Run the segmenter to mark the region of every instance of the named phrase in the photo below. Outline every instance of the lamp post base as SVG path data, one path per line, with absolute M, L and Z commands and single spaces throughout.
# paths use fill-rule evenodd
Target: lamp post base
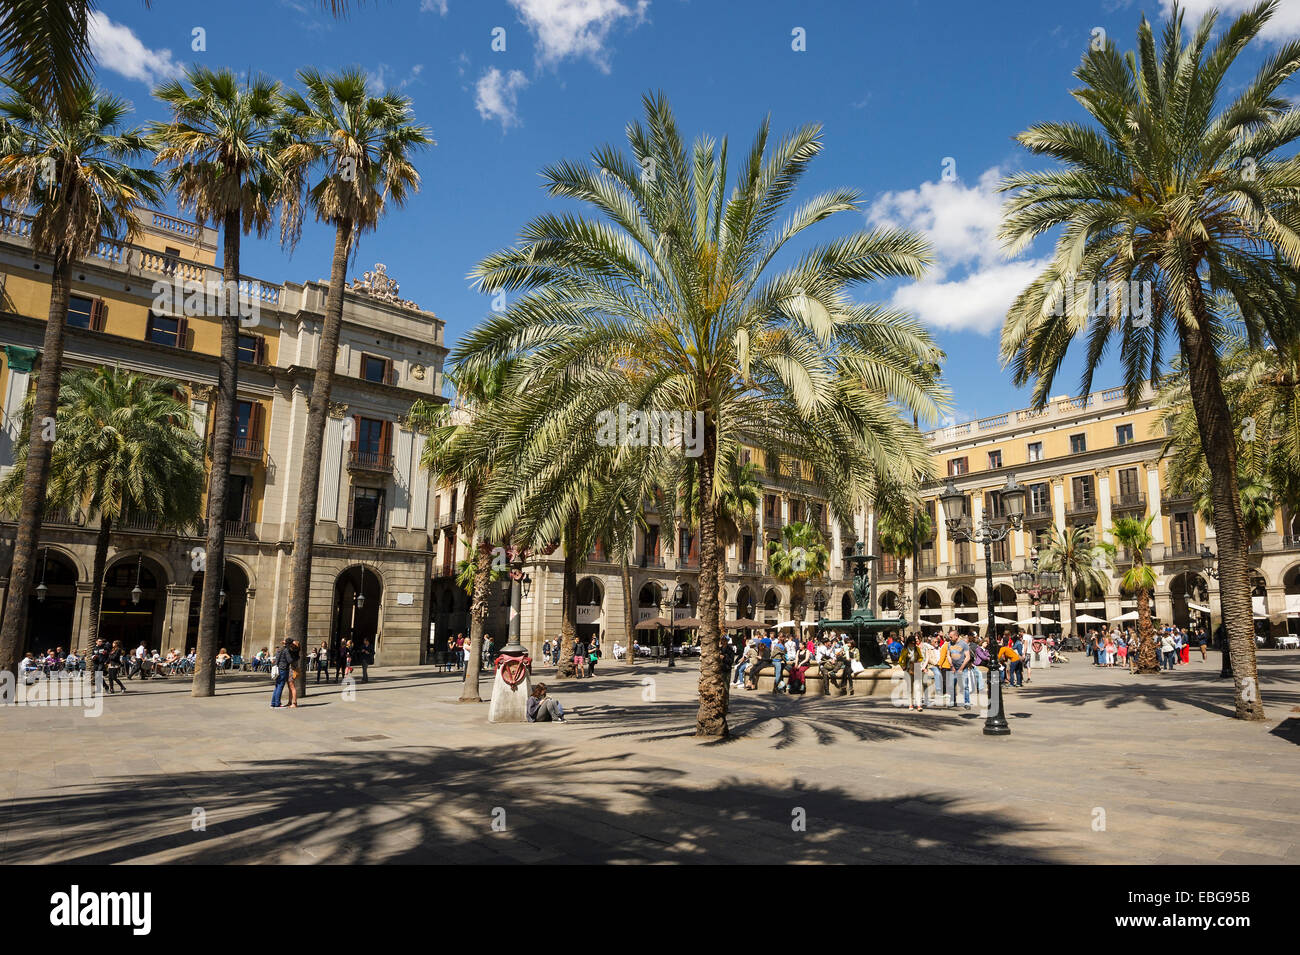
M 507 647 L 499 654 L 495 671 L 488 721 L 494 723 L 518 723 L 527 721 L 527 701 L 531 693 L 531 680 L 524 662 L 524 653 L 509 653 Z
M 983 731 L 984 735 L 997 736 L 1011 735 L 1011 729 L 1005 717 L 1001 687 L 1001 676 L 1000 669 L 991 661 L 988 674 L 989 696 L 988 713 Z

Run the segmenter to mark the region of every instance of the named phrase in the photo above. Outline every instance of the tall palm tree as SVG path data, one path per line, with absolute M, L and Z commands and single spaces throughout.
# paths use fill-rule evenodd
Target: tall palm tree
M 645 120 L 627 126 L 630 155 L 608 145 L 594 151 L 591 164 L 564 161 L 542 172 L 549 194 L 595 210 L 540 215 L 524 228 L 519 245 L 487 256 L 473 271 L 484 292 L 519 292 L 506 311 L 469 334 L 456 349 L 456 361 L 488 364 L 516 355 L 531 387 L 548 398 L 547 427 L 535 429 L 541 443 L 560 431 L 568 443 L 560 461 L 532 455 L 517 496 L 531 495 L 538 481 L 560 484 L 579 458 L 596 459 L 609 452 L 595 439 L 602 417 L 625 405 L 634 410 L 699 416 L 698 467 L 701 578 L 716 579 L 719 556 L 717 500 L 725 463 L 742 443 L 803 459 L 840 519 L 845 521 L 880 473 L 890 470 L 920 478 L 930 470 L 927 449 L 917 430 L 900 416 L 915 407 L 928 416 L 935 407 L 936 390 L 915 369 L 933 347 L 923 326 L 904 314 L 853 300 L 854 288 L 881 278 L 921 276 L 930 254 L 922 237 L 898 230 L 854 231 L 805 250 L 778 270 L 774 264 L 789 241 L 832 216 L 859 210 L 857 193 L 842 188 L 809 199 L 780 222 L 783 210 L 822 144 L 819 126 L 805 126 L 773 144 L 765 121 L 738 168 L 730 168 L 728 143 L 703 138 L 687 149 L 666 99 L 652 94 L 644 99 Z M 702 650 L 697 735 L 727 736 L 727 695 L 716 587 L 703 587 L 700 604 Z M 627 441 L 652 469 L 683 449 L 633 436 Z
M 306 647 L 313 549 L 320 475 L 316 462 L 320 461 L 342 322 L 347 262 L 363 233 L 376 227 L 386 210 L 402 206 L 419 187 L 420 177 L 411 161 L 416 150 L 433 143 L 425 128 L 413 121 L 410 100 L 392 92 L 371 96 L 364 73 L 354 69 L 328 77 L 311 68 L 297 73 L 304 91 L 291 91 L 284 97 L 285 125 L 291 140 L 282 155 L 285 171 L 301 188 L 286 206 L 286 236 L 292 244 L 306 209 L 336 230 L 323 323 L 308 411 L 300 485 L 292 562 L 286 634 Z M 300 689 L 305 690 L 306 668 L 299 671 Z
M 830 555 L 819 529 L 807 522 L 793 522 L 782 527 L 780 540 L 768 541 L 768 571 L 770 575 L 791 587 L 791 606 L 793 619 L 801 626 L 804 617 L 806 588 L 809 581 L 823 578 L 829 570 Z
M 151 169 L 133 166 L 131 162 L 148 151 L 147 141 L 137 129 L 122 129 L 130 108 L 125 101 L 83 85 L 76 91 L 71 108 L 62 112 L 49 108 L 31 88 L 8 84 L 9 94 L 0 100 L 0 202 L 8 209 L 31 212 L 30 241 L 34 252 L 52 263 L 50 300 L 24 469 L 24 482 L 3 622 L 0 626 L 0 670 L 16 671 L 18 649 L 22 638 L 53 443 L 43 439 L 47 424 L 56 420 L 72 264 L 93 251 L 101 237 L 131 239 L 140 228 L 137 205 L 159 202 L 159 179 Z
M 1080 392 L 1090 391 L 1092 374 L 1113 338 L 1118 336 L 1129 406 L 1135 406 L 1145 378 L 1158 379 L 1170 337 L 1188 365 L 1191 397 L 1212 480 L 1218 526 L 1223 611 L 1234 662 L 1237 718 L 1264 719 L 1257 681 L 1246 556 L 1239 510 L 1234 426 L 1224 394 L 1216 346 L 1224 326 L 1213 299 L 1222 292 L 1236 303 L 1244 320 L 1257 328 L 1284 313 L 1300 257 L 1300 159 L 1278 155 L 1300 137 L 1298 114 L 1278 90 L 1300 67 L 1300 42 L 1287 42 L 1265 60 L 1255 77 L 1240 87 L 1228 85 L 1227 71 L 1274 14 L 1272 0 L 1243 13 L 1213 40 L 1217 13 L 1207 13 L 1184 43 L 1182 11 L 1175 8 L 1158 43 L 1145 16 L 1138 27 L 1137 50 L 1121 57 L 1113 42 L 1089 51 L 1075 73 L 1082 85 L 1072 93 L 1094 124 L 1054 122 L 1037 125 L 1017 137 L 1028 150 L 1058 160 L 1056 169 L 1012 175 L 1002 185 L 1009 193 L 1001 234 L 1010 252 L 1020 251 L 1042 233 L 1059 229 L 1053 260 L 1011 306 L 1000 342 L 1017 384 L 1034 381 L 1036 403 L 1046 403 L 1069 346 L 1079 336 L 1088 341 Z M 1130 295 L 1106 295 L 1104 308 L 1078 289 L 1096 285 L 1145 289 L 1145 305 Z M 1235 96 L 1220 110 L 1220 100 L 1235 89 Z
M 168 81 L 153 92 L 172 112 L 171 120 L 152 123 L 150 137 L 157 151 L 156 163 L 169 165 L 167 183 L 182 209 L 192 211 L 200 223 L 217 222 L 222 228 L 224 294 L 219 297 L 221 339 L 212 450 L 212 465 L 208 487 L 205 561 L 218 568 L 224 567 L 225 519 L 238 409 L 238 349 L 241 317 L 237 297 L 240 279 L 240 239 L 255 228 L 262 235 L 270 227 L 276 192 L 287 184 L 278 158 L 280 84 L 254 77 L 242 85 L 231 71 L 193 67 L 182 80 Z M 204 574 L 200 608 L 196 666 L 192 686 L 193 696 L 212 696 L 215 692 L 215 666 L 223 575 L 219 572 Z
M 1114 520 L 1112 531 L 1116 544 L 1125 548 L 1131 557 L 1131 565 L 1122 578 L 1121 587 L 1136 595 L 1138 606 L 1138 629 L 1139 642 L 1135 672 L 1142 673 L 1160 672 L 1153 634 L 1150 597 L 1156 585 L 1156 575 L 1146 560 L 1147 552 L 1153 542 L 1152 525 L 1155 517 L 1154 513 L 1144 519 L 1125 517 Z
M 1300 509 L 1300 333 L 1279 342 L 1253 347 L 1243 339 L 1232 339 L 1223 357 L 1224 391 L 1234 420 L 1240 423 L 1236 431 L 1240 488 L 1253 484 L 1271 489 L 1278 502 L 1294 510 Z M 1209 472 L 1190 400 L 1185 370 L 1179 366 L 1162 384 L 1157 398 L 1162 410 L 1152 430 L 1168 434 L 1161 452 L 1169 456 L 1167 483 L 1172 491 L 1189 491 L 1203 497 L 1210 492 Z M 1199 508 L 1204 516 L 1212 513 L 1212 505 Z M 1251 543 L 1259 537 L 1248 533 Z
M 1061 576 L 1061 591 L 1067 594 L 1069 625 L 1074 626 L 1076 616 L 1075 597 L 1076 588 L 1082 587 L 1085 591 L 1095 588 L 1105 589 L 1109 581 L 1109 569 L 1112 565 L 1112 546 L 1095 540 L 1094 528 L 1080 525 L 1068 526 L 1063 530 L 1052 524 L 1050 538 L 1040 557 L 1044 569 L 1057 571 Z M 1062 634 L 1069 632 L 1062 621 Z
M 103 367 L 71 370 L 63 376 L 56 421 L 59 438 L 53 449 L 47 500 L 54 507 L 84 508 L 87 518 L 99 517 L 93 566 L 88 645 L 93 646 L 98 634 L 104 573 L 113 527 L 129 514 L 147 514 L 157 518 L 162 526 L 184 528 L 200 518 L 203 489 L 204 465 L 202 444 L 193 426 L 188 402 L 177 397 L 181 386 L 176 382 Z M 21 496 L 25 447 L 20 447 L 15 468 L 0 487 L 0 499 L 12 504 Z

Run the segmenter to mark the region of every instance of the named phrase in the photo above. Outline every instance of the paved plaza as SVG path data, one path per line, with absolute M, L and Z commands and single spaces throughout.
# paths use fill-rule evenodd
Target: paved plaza
M 216 699 L 192 700 L 187 680 L 130 682 L 128 695 L 108 698 L 98 719 L 73 708 L 6 707 L 0 714 L 0 863 L 740 862 L 1300 863 L 1300 652 L 1263 651 L 1259 671 L 1271 718 L 1255 725 L 1231 720 L 1231 686 L 1217 679 L 1218 657 L 1143 679 L 1092 667 L 1081 654 L 1064 666 L 1034 671 L 1033 684 L 1007 693 L 1011 737 L 986 738 L 975 711 L 900 711 L 885 698 L 792 698 L 733 693 L 733 741 L 703 742 L 692 738 L 696 667 L 600 666 L 594 680 L 560 682 L 539 673 L 574 716 L 567 724 L 487 724 L 487 705 L 458 705 L 459 677 L 422 668 L 380 669 L 348 701 L 336 686 L 313 691 L 297 711 L 269 709 L 270 677 L 245 673 L 222 679 Z

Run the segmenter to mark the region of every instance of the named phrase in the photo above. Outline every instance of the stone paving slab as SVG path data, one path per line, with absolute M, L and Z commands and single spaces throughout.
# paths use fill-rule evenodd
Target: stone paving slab
M 107 698 L 98 719 L 73 708 L 7 707 L 0 711 L 0 862 L 329 864 L 346 863 L 692 862 L 1221 863 L 1295 864 L 1300 858 L 1300 747 L 1274 729 L 1300 711 L 1300 652 L 1262 653 L 1261 684 L 1270 719 L 1250 725 L 1231 720 L 1231 686 L 1217 679 L 1217 659 L 1146 678 L 1076 662 L 1035 672 L 1032 684 L 1007 692 L 1011 737 L 985 738 L 977 711 L 938 709 L 914 714 L 881 697 L 799 698 L 740 692 L 732 695 L 731 741 L 695 740 L 695 667 L 606 666 L 590 681 L 560 681 L 539 673 L 574 716 L 567 724 L 487 724 L 487 704 L 459 704 L 460 679 L 425 668 L 378 669 L 355 692 L 313 683 L 298 710 L 270 710 L 268 677 L 244 673 L 221 680 L 216 698 L 195 700 L 182 680 L 133 682 L 130 693 Z

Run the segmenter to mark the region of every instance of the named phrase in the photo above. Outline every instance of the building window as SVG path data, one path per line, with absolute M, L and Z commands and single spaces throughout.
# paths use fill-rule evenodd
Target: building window
M 1095 504 L 1095 500 L 1093 492 L 1093 478 L 1089 476 L 1080 476 L 1072 478 L 1072 501 L 1077 506 L 1091 506 Z
M 1175 552 L 1180 553 L 1191 553 L 1195 548 L 1195 525 L 1191 514 L 1187 512 L 1181 512 L 1173 515 L 1171 523 L 1172 538 Z
M 1050 510 L 1050 489 L 1047 483 L 1037 483 L 1029 486 L 1029 509 L 1031 513 L 1044 513 Z
M 66 324 L 71 327 L 100 331 L 103 327 L 103 314 L 105 310 L 104 303 L 101 299 L 95 299 L 79 296 L 69 296 Z
M 950 460 L 948 472 L 949 476 L 954 476 L 963 475 L 968 473 L 968 459 L 965 457 Z
M 1027 446 L 1027 460 L 1030 462 L 1037 462 L 1043 460 L 1043 444 L 1040 440 L 1039 442 L 1030 442 Z
M 362 417 L 357 419 L 355 449 L 362 454 L 376 457 L 384 452 L 384 441 L 386 422 Z
M 1070 449 L 1072 454 L 1082 453 L 1086 451 L 1086 435 L 1081 433 L 1070 436 Z
M 368 355 L 362 355 L 362 376 L 364 380 L 379 383 L 390 383 L 390 377 L 391 361 L 384 358 Z
M 1134 498 L 1139 492 L 1138 477 L 1136 468 L 1129 468 L 1118 471 L 1118 477 L 1119 492 L 1122 498 Z
M 229 522 L 246 522 L 250 520 L 251 506 L 252 479 L 250 476 L 231 473 L 229 477 L 225 514 L 224 519 Z
M 355 488 L 350 508 L 349 525 L 353 530 L 374 531 L 380 528 L 382 520 L 385 493 L 383 489 L 363 488 Z
M 991 470 L 999 469 L 1003 466 L 1001 449 L 988 452 L 988 468 Z
M 150 312 L 146 327 L 146 341 L 175 348 L 185 348 L 187 333 L 187 322 L 185 318 L 163 316 Z
M 1132 443 L 1134 439 L 1133 432 L 1133 424 L 1127 423 L 1116 426 L 1116 446 L 1122 446 Z
M 265 363 L 265 340 L 261 336 L 251 335 L 239 335 L 238 340 L 238 360 L 243 363 L 260 364 Z

